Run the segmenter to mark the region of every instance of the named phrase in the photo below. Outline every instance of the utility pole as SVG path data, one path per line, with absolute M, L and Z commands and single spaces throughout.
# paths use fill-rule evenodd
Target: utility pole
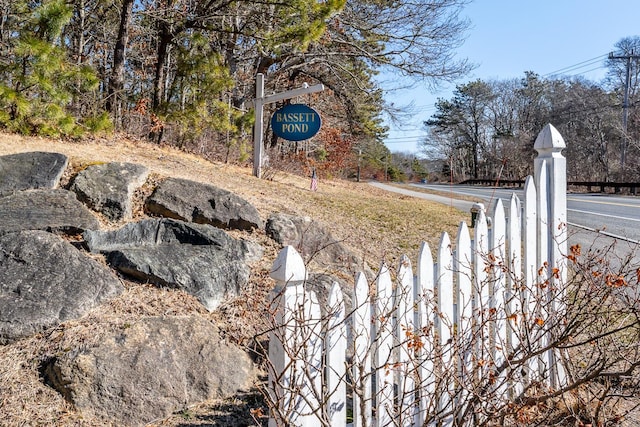
M 629 94 L 631 82 L 631 59 L 640 59 L 640 55 L 636 55 L 632 49 L 630 54 L 620 55 L 614 55 L 612 51 L 609 55 L 609 60 L 617 60 L 621 59 L 626 60 L 626 71 L 625 86 L 623 106 L 623 130 L 624 132 L 621 150 L 621 170 L 624 176 L 624 172 L 626 160 L 626 154 L 628 142 L 627 124 L 628 120 Z

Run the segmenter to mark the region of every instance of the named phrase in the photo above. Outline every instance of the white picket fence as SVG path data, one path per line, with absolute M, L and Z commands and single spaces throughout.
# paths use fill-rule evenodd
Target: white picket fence
M 391 271 L 383 264 L 372 287 L 363 273 L 357 273 L 348 314 L 339 285 L 333 284 L 325 307 L 321 307 L 314 293 L 305 289 L 307 273 L 303 260 L 293 247 L 285 247 L 275 260 L 271 275 L 277 282 L 273 301 L 276 326 L 269 337 L 269 398 L 271 406 L 270 426 L 365 426 L 370 427 L 440 425 L 472 426 L 521 393 L 530 385 L 541 383 L 553 388 L 562 387 L 566 374 L 557 349 L 544 350 L 555 332 L 545 326 L 564 313 L 562 285 L 566 280 L 566 162 L 560 151 L 566 146 L 554 126 L 546 125 L 536 140 L 535 178 L 527 177 L 523 202 L 512 194 L 507 215 L 501 201 L 496 202 L 489 222 L 483 210 L 478 214 L 472 238 L 467 223 L 461 223 L 453 245 L 447 233 L 443 233 L 436 254 L 436 263 L 427 242 L 422 244 L 415 271 L 406 255 L 401 258 L 394 283 Z

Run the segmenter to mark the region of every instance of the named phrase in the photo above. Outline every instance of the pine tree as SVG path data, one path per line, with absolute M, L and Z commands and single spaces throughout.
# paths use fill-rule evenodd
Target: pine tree
M 73 10 L 62 0 L 41 1 L 24 20 L 17 23 L 16 32 L 18 36 L 9 53 L 10 61 L 0 65 L 0 72 L 5 78 L 0 84 L 0 102 L 3 112 L 0 116 L 0 125 L 8 129 L 22 133 L 56 137 L 63 136 L 76 136 L 83 132 L 83 128 L 70 111 L 70 105 L 75 94 L 93 90 L 98 83 L 95 73 L 89 67 L 75 64 L 68 60 L 66 49 L 61 36 L 65 25 L 71 20 Z M 94 123 L 103 123 L 94 118 Z

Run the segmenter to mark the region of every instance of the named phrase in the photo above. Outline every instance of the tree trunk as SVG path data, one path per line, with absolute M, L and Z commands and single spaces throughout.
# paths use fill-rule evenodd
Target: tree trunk
M 165 63 L 167 59 L 169 46 L 172 40 L 172 36 L 166 24 L 162 23 L 161 22 L 159 32 L 159 41 L 156 56 L 156 62 L 153 91 L 152 109 L 155 113 L 162 102 L 162 98 L 165 76 L 164 69 Z
M 121 95 L 124 85 L 124 68 L 126 52 L 129 36 L 129 30 L 134 0 L 123 0 L 123 2 L 117 39 L 115 44 L 112 69 L 108 89 L 108 94 L 106 108 L 113 116 L 116 127 L 120 127 L 122 111 Z
M 152 100 L 152 113 L 156 114 L 158 111 L 163 99 L 165 75 L 165 63 L 167 60 L 170 44 L 173 38 L 168 26 L 166 23 L 160 23 L 158 47 L 156 57 L 156 62 Z M 160 143 L 162 139 L 163 129 L 153 129 L 149 134 L 150 141 Z

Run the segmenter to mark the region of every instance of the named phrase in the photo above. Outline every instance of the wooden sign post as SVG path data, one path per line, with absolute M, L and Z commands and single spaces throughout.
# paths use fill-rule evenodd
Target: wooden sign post
M 254 176 L 261 178 L 261 173 L 263 158 L 263 133 L 264 129 L 263 121 L 264 117 L 263 108 L 264 105 L 306 94 L 324 91 L 324 85 L 320 84 L 309 86 L 304 82 L 303 87 L 267 96 L 264 96 L 264 74 L 258 73 L 256 77 L 256 98 L 254 102 L 255 110 L 254 137 L 254 148 L 253 171 Z

